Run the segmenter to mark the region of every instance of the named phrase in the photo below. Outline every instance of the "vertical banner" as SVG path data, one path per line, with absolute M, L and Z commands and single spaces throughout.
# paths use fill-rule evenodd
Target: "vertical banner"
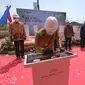
M 24 23 L 25 30 L 26 36 L 26 40 L 29 40 L 29 25 L 26 23 Z
M 36 35 L 36 34 L 38 31 L 38 27 L 35 23 L 35 25 L 33 25 L 34 31 L 35 37 Z
M 64 33 L 64 28 L 65 26 L 64 25 L 60 25 L 59 28 L 59 32 L 60 40 L 63 41 L 65 40 Z
M 75 35 L 74 36 L 75 40 L 80 40 L 80 26 L 73 26 L 74 33 Z

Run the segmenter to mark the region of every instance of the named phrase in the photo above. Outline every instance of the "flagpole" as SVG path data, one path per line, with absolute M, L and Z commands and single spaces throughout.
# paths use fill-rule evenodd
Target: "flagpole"
M 39 4 L 39 0 L 37 0 L 37 7 L 39 11 L 40 9 Z

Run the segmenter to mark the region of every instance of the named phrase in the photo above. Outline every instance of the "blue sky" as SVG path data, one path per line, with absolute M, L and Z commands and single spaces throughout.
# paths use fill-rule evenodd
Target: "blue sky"
M 85 21 L 85 10 L 84 12 L 85 4 L 85 0 L 40 0 L 40 9 L 43 10 L 53 11 L 66 12 L 67 14 L 67 19 L 71 21 L 76 21 L 81 22 Z M 33 9 L 33 2 L 36 2 L 38 0 L 0 0 L 0 17 L 1 15 L 5 9 L 5 5 L 11 4 L 12 6 L 11 11 L 10 9 L 11 14 L 15 13 L 16 12 L 16 8 L 20 8 Z

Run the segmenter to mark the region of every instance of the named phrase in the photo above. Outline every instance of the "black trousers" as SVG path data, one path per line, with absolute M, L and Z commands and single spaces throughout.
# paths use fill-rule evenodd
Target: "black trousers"
M 66 51 L 69 46 L 69 49 L 71 49 L 71 42 L 72 38 L 70 37 L 65 37 L 65 47 Z
M 85 45 L 85 37 L 81 37 L 80 45 L 82 49 Z
M 21 57 L 19 56 L 23 57 L 24 55 L 24 40 L 17 40 L 19 41 L 14 41 L 15 49 L 16 58 L 17 57 Z

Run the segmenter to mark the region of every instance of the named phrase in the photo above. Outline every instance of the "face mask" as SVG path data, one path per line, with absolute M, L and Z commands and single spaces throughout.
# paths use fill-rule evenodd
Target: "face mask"
M 46 28 L 46 31 L 48 35 L 53 35 L 56 31 L 58 29 L 54 28 Z

